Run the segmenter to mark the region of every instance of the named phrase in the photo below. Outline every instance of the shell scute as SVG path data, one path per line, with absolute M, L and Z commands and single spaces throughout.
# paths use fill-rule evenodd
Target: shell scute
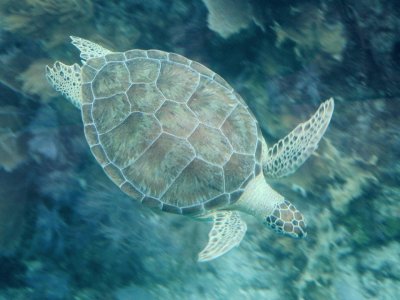
M 91 83 L 97 74 L 99 72 L 93 68 L 89 66 L 84 66 L 82 72 L 82 83 Z
M 219 85 L 214 81 L 203 76 L 202 75 L 199 85 L 196 90 L 190 98 L 187 104 L 198 117 L 200 121 L 210 126 L 219 127 L 228 115 L 237 104 L 237 100 L 232 93 Z
M 95 69 L 96 70 L 100 70 L 106 63 L 105 57 L 95 57 L 97 58 L 92 58 L 86 61 L 86 65 L 90 67 Z
M 161 195 L 182 171 L 185 167 L 195 156 L 194 152 L 187 141 L 175 137 L 167 134 L 162 134 L 141 156 L 130 165 L 123 170 L 124 175 L 136 184 L 137 187 L 147 195 L 159 198 Z
M 127 60 L 133 59 L 136 58 L 147 58 L 147 51 L 139 49 L 134 49 L 132 50 L 126 51 L 124 54 Z
M 140 84 L 132 84 L 126 93 L 130 102 L 132 111 L 137 111 L 149 113 L 152 113 L 156 111 L 164 101 L 165 99 L 161 92 L 157 88 L 154 84 L 148 84 L 142 83 Z
M 157 80 L 157 86 L 161 91 L 166 98 L 178 102 L 186 102 L 192 94 L 196 88 L 198 83 L 199 78 L 199 74 L 195 72 L 189 68 L 185 66 L 177 64 L 171 62 L 163 61 L 161 64 L 161 68 L 159 76 Z
M 105 55 L 105 60 L 108 62 L 120 62 L 125 60 L 125 56 L 124 53 L 118 52 L 115 52 Z
M 93 123 L 92 112 L 92 105 L 90 104 L 83 104 L 81 107 L 82 117 L 84 124 L 91 124 Z
M 137 200 L 141 200 L 144 196 L 143 194 L 130 183 L 128 182 L 124 182 L 120 187 L 122 191 L 131 197 Z
M 233 153 L 228 162 L 223 166 L 225 178 L 225 190 L 228 192 L 232 192 L 238 189 L 247 177 L 254 172 L 254 157 L 250 155 L 241 154 Z
M 81 89 L 82 97 L 82 104 L 89 104 L 93 103 L 94 99 L 94 95 L 93 94 L 91 83 L 85 83 L 87 84 L 83 84 Z
M 147 50 L 147 57 L 150 58 L 162 60 L 167 60 L 168 58 L 168 53 L 160 50 L 155 50 L 151 49 L 153 50 Z
M 203 213 L 204 213 L 205 209 L 203 204 L 198 204 L 191 206 L 181 208 L 183 216 L 184 215 L 199 215 Z
M 229 140 L 235 152 L 254 155 L 256 149 L 257 139 L 257 125 L 249 112 L 246 107 L 242 105 L 238 105 L 232 112 L 222 125 L 221 130 Z
M 150 208 L 161 208 L 162 206 L 162 202 L 160 200 L 150 197 L 144 197 L 143 201 L 142 199 L 142 204 Z
M 190 66 L 189 65 L 191 61 L 185 57 L 181 55 L 173 53 L 169 53 L 168 55 L 168 59 L 173 62 L 174 62 L 188 66 Z
M 229 204 L 230 202 L 229 200 L 230 198 L 228 194 L 224 194 L 222 195 L 217 197 L 205 203 L 204 204 L 204 208 L 207 210 L 215 209 L 216 208 L 225 206 Z
M 94 125 L 88 125 L 84 126 L 84 131 L 86 139 L 88 142 L 89 146 L 91 146 L 95 145 L 99 143 L 98 134 L 98 133 Z
M 174 181 L 173 183 L 162 197 L 161 200 L 168 204 L 177 205 L 178 207 L 191 206 L 195 206 L 203 203 L 223 193 L 224 191 L 224 184 L 222 168 L 217 167 L 197 158 L 195 158 L 181 173 Z
M 225 88 L 230 91 L 233 91 L 233 89 L 220 75 L 216 74 L 215 75 L 213 79 L 219 84 Z
M 189 136 L 193 131 L 198 124 L 199 123 L 197 118 L 191 110 L 183 103 L 179 103 L 172 101 L 166 100 L 156 113 L 156 116 L 162 125 L 163 130 L 166 132 L 176 136 L 185 138 Z M 176 122 L 177 119 L 180 122 Z
M 178 214 L 182 214 L 182 209 L 176 206 L 171 205 L 164 203 L 163 204 L 163 205 L 161 209 L 161 210 L 166 212 Z
M 216 164 L 222 166 L 229 158 L 232 152 L 232 148 L 229 143 L 227 139 L 220 130 L 200 124 L 188 139 L 191 144 L 195 148 L 197 156 L 213 164 Z
M 126 90 L 130 86 L 129 78 L 129 74 L 128 70 L 126 66 L 123 62 L 109 62 L 99 71 L 93 81 L 92 86 L 94 96 L 97 98 L 109 97 L 116 94 Z
M 112 129 L 122 122 L 128 117 L 130 109 L 130 105 L 127 96 L 124 94 L 117 94 L 107 98 L 96 99 L 93 104 L 92 111 L 93 122 L 95 123 L 98 133 L 101 134 L 107 131 Z
M 100 141 L 105 151 L 112 162 L 121 169 L 126 167 L 132 163 L 149 145 L 153 143 L 156 138 L 161 134 L 161 127 L 155 117 L 141 113 L 132 113 L 120 124 L 111 130 L 104 134 L 100 135 Z
M 215 73 L 216 72 L 214 72 L 203 65 L 197 62 L 193 61 L 192 61 L 190 65 L 190 67 L 194 70 L 207 77 L 212 78 L 214 77 Z
M 154 83 L 157 78 L 159 73 L 160 67 L 160 62 L 157 60 L 153 60 L 145 58 L 136 58 L 125 62 L 130 75 L 130 83 Z
M 121 174 L 121 170 L 111 163 L 110 163 L 104 167 L 104 170 L 109 177 L 116 185 L 120 186 L 121 184 L 125 182 L 125 179 L 122 173 Z
M 105 165 L 109 162 L 103 149 L 100 145 L 95 145 L 91 147 L 91 150 L 96 159 L 100 165 L 104 166 Z

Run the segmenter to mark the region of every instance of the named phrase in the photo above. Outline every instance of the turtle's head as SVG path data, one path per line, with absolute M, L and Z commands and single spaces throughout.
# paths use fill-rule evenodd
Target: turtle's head
M 285 201 L 275 204 L 274 208 L 270 214 L 266 216 L 265 221 L 266 225 L 271 228 L 276 232 L 296 238 L 304 238 L 306 235 L 306 227 L 303 215 L 298 211 L 294 205 L 287 200 L 283 200 Z

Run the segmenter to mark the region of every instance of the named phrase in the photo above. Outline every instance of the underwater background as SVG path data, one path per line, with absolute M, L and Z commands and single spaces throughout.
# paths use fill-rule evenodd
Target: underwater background
M 129 0 L 125 1 L 77 0 L 0 0 L 0 299 L 273 299 L 400 299 L 400 3 L 396 0 L 302 0 L 298 1 L 264 0 Z M 79 110 L 52 89 L 45 77 L 45 65 L 60 60 L 68 64 L 80 61 L 77 49 L 70 44 L 70 35 L 79 36 L 118 51 L 133 49 L 157 49 L 178 53 L 206 65 L 227 80 L 245 100 L 256 116 L 269 145 L 283 137 L 299 123 L 308 119 L 322 101 L 330 97 L 335 97 L 335 111 L 330 125 L 315 154 L 293 175 L 269 183 L 293 202 L 305 215 L 308 225 L 307 239 L 297 240 L 277 235 L 252 217 L 246 217 L 248 231 L 240 246 L 214 261 L 200 264 L 196 262 L 197 253 L 204 247 L 211 224 L 150 210 L 123 194 L 106 176 L 91 154 L 85 139 Z

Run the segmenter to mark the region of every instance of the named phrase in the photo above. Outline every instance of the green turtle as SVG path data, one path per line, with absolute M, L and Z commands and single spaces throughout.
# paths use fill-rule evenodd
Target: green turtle
M 77 37 L 71 37 L 73 43 L 80 51 L 82 65 L 74 64 L 69 66 L 57 61 L 52 67 L 46 66 L 46 76 L 55 89 L 63 94 L 81 111 L 86 139 L 94 156 L 110 179 L 124 192 L 146 206 L 159 209 L 163 211 L 213 221 L 208 243 L 198 256 L 198 261 L 207 261 L 217 258 L 239 244 L 244 237 L 247 227 L 240 215 L 241 211 L 253 215 L 275 231 L 296 238 L 306 237 L 306 227 L 303 216 L 294 205 L 268 185 L 265 178 L 279 178 L 292 173 L 314 152 L 330 121 L 335 106 L 332 98 L 322 103 L 314 115 L 307 121 L 299 125 L 285 137 L 269 148 L 262 135 L 258 122 L 244 101 L 224 79 L 201 64 L 177 54 L 156 50 L 131 50 L 124 52 L 113 52 L 93 42 Z

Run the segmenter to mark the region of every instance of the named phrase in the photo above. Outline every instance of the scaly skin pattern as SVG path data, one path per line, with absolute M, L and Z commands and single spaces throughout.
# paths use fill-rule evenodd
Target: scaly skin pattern
M 265 218 L 266 225 L 278 233 L 282 233 L 290 236 L 296 238 L 302 238 L 306 236 L 306 226 L 303 215 L 298 211 L 294 205 L 287 200 L 284 200 L 283 202 L 275 204 L 275 207 L 272 213 Z

